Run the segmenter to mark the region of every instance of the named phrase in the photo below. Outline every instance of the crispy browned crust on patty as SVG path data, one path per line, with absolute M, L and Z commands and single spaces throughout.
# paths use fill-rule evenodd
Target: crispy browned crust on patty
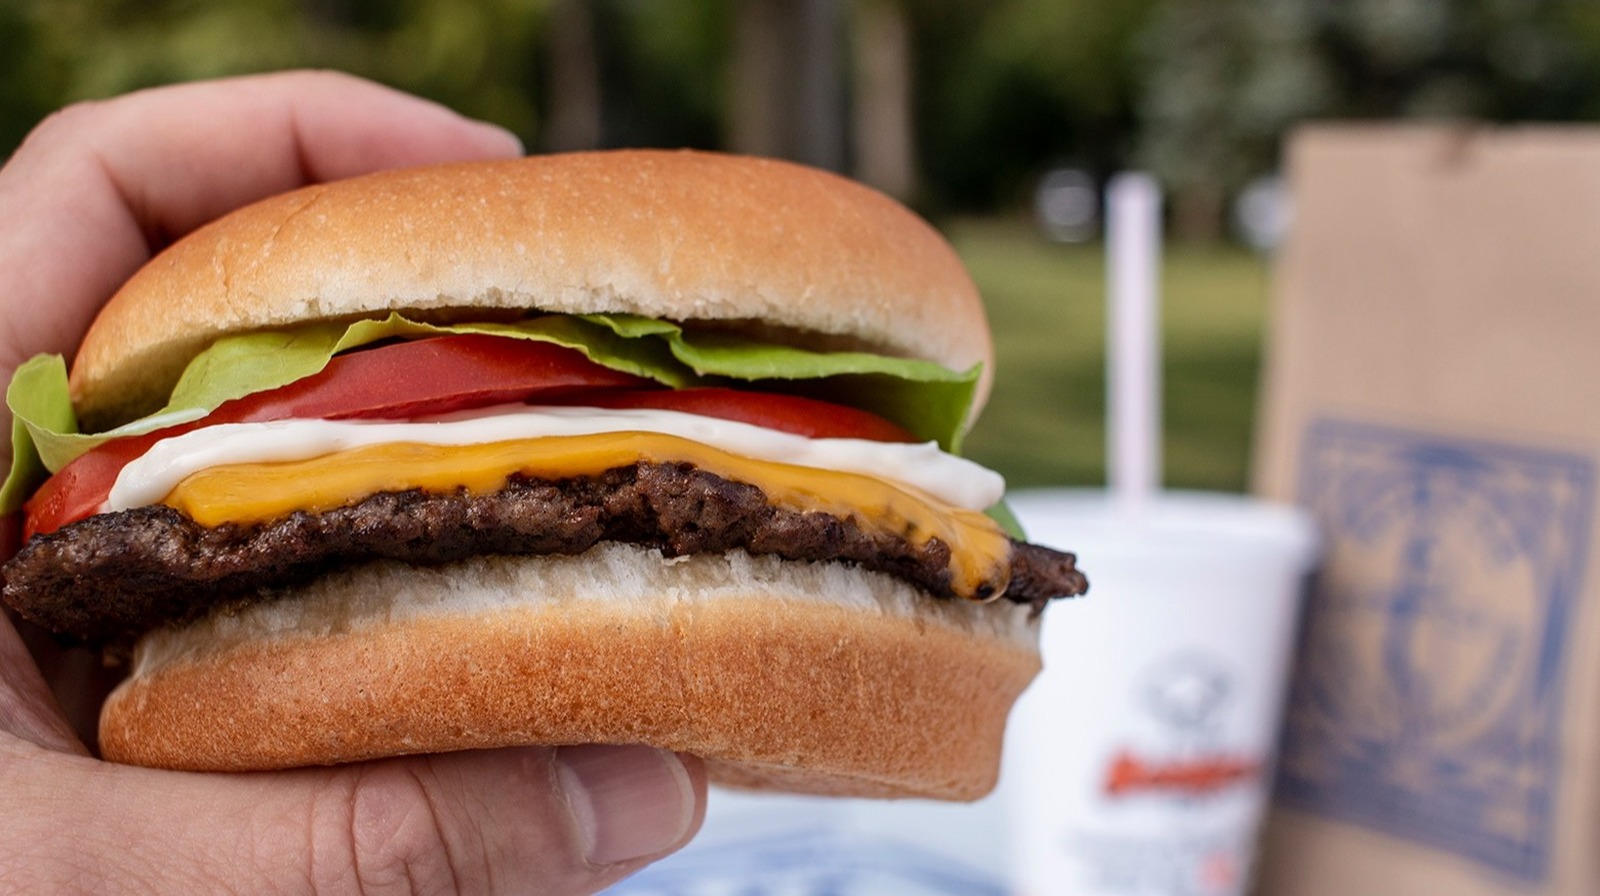
M 258 526 L 202 527 L 171 508 L 160 505 L 95 516 L 30 542 L 5 567 L 4 599 L 25 616 L 48 629 L 92 641 L 106 641 L 168 623 L 189 621 L 221 604 L 260 600 L 342 567 L 391 558 L 418 565 L 448 563 L 476 555 L 576 554 L 607 540 L 655 547 L 672 556 L 740 549 L 795 560 L 836 560 L 895 575 L 925 592 L 928 600 L 986 598 L 990 593 L 958 594 L 951 589 L 950 548 L 936 539 L 917 543 L 860 525 L 853 519 L 771 506 L 762 490 L 683 464 L 641 463 L 595 476 L 552 481 L 513 478 L 503 490 L 487 494 L 407 492 L 375 494 L 350 505 L 319 513 L 298 513 Z M 1038 607 L 1051 598 L 1075 596 L 1087 587 L 1070 554 L 1014 543 L 1010 566 L 994 572 L 1005 599 Z

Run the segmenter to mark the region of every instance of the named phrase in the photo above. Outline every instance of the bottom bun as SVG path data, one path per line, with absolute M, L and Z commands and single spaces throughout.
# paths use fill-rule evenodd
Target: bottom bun
M 1038 670 L 1037 623 L 1024 605 L 937 600 L 891 577 L 837 564 L 792 562 L 740 553 L 669 558 L 649 549 L 607 543 L 575 557 L 481 558 L 433 569 L 385 563 L 336 574 L 285 597 L 218 614 L 181 629 L 156 631 L 139 643 L 131 676 L 113 693 L 102 712 L 100 738 L 106 759 L 127 763 L 190 770 L 253 770 L 338 763 L 392 755 L 532 744 L 641 743 L 702 756 L 714 781 L 732 786 L 842 795 L 976 799 L 991 790 L 997 777 L 1003 730 L 1011 705 Z

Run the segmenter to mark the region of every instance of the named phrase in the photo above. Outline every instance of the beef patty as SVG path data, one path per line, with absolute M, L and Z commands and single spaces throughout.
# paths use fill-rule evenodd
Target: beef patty
M 1004 598 L 1039 609 L 1051 598 L 1080 595 L 1088 586 L 1072 555 L 1013 540 L 1010 567 L 969 595 L 954 593 L 948 545 L 937 539 L 916 543 L 861 527 L 849 519 L 773 506 L 756 486 L 730 481 L 686 464 L 639 463 L 595 476 L 551 481 L 515 477 L 501 491 L 479 495 L 414 491 L 378 494 L 351 505 L 319 513 L 298 512 L 267 524 L 206 528 L 163 504 L 98 515 L 29 541 L 4 568 L 4 599 L 24 616 L 49 629 L 93 642 L 114 640 L 167 623 L 194 619 L 221 603 L 265 597 L 270 590 L 301 583 L 333 569 L 379 559 L 436 565 L 480 554 L 577 554 L 602 541 L 619 541 L 657 548 L 669 556 L 736 549 L 794 560 L 841 560 L 899 577 L 940 598 L 989 599 L 999 590 Z

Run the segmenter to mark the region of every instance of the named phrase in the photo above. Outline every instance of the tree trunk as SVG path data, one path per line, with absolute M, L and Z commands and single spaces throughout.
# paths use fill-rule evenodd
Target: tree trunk
M 1196 243 L 1215 243 L 1221 240 L 1225 232 L 1226 200 L 1220 185 L 1195 183 L 1180 186 L 1174 192 L 1173 199 L 1172 226 L 1174 235 L 1181 241 Z
M 853 128 L 855 174 L 859 179 L 901 200 L 910 199 L 916 185 L 910 34 L 903 5 L 899 0 L 861 0 L 855 8 L 855 78 Z
M 594 12 L 592 0 L 559 0 L 552 9 L 549 54 L 549 89 L 548 112 L 543 143 L 551 152 L 599 148 L 602 138 L 602 98 L 600 69 L 594 31 Z
M 736 152 L 781 157 L 839 171 L 844 163 L 843 92 L 841 66 L 842 23 L 838 0 L 745 0 L 738 7 L 734 49 L 729 144 Z

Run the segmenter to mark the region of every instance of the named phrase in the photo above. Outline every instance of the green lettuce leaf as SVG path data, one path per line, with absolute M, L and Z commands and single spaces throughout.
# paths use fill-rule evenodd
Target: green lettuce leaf
M 1008 503 L 1003 499 L 985 511 L 988 516 L 1000 525 L 1003 531 L 1010 537 L 1018 541 L 1027 541 L 1026 534 L 1019 520 Z
M 952 452 L 958 450 L 978 382 L 979 367 L 957 373 L 934 363 L 855 352 L 819 352 L 766 343 L 728 333 L 690 333 L 670 322 L 628 315 L 551 315 L 509 322 L 430 324 L 392 314 L 385 318 L 225 337 L 196 357 L 182 374 L 165 407 L 151 415 L 100 434 L 80 434 L 71 404 L 65 365 L 59 356 L 37 356 L 19 367 L 6 394 L 13 420 L 13 465 L 0 494 L 0 514 L 14 511 L 44 476 L 111 438 L 145 433 L 201 417 L 229 400 L 279 387 L 321 371 L 336 353 L 383 340 L 463 333 L 478 333 L 544 341 L 578 350 L 598 364 L 676 387 L 739 381 L 776 391 L 788 391 L 872 410 Z
M 621 336 L 653 336 L 665 342 L 676 359 L 703 376 L 716 376 L 761 383 L 765 389 L 784 390 L 783 381 L 790 382 L 788 390 L 868 410 L 899 423 L 918 437 L 939 442 L 946 451 L 958 452 L 976 392 L 980 371 L 978 366 L 959 373 L 932 362 L 857 352 L 819 352 L 783 345 L 757 342 L 735 334 L 719 331 L 690 334 L 671 322 L 626 315 L 587 315 L 583 319 L 604 325 Z
M 69 397 L 67 368 L 59 355 L 38 355 L 17 367 L 5 397 L 13 415 L 11 430 L 12 448 L 11 466 L 4 484 L 0 489 L 0 513 L 9 513 L 19 509 L 28 495 L 49 474 L 37 448 L 34 433 L 71 433 L 77 430 L 77 420 Z

